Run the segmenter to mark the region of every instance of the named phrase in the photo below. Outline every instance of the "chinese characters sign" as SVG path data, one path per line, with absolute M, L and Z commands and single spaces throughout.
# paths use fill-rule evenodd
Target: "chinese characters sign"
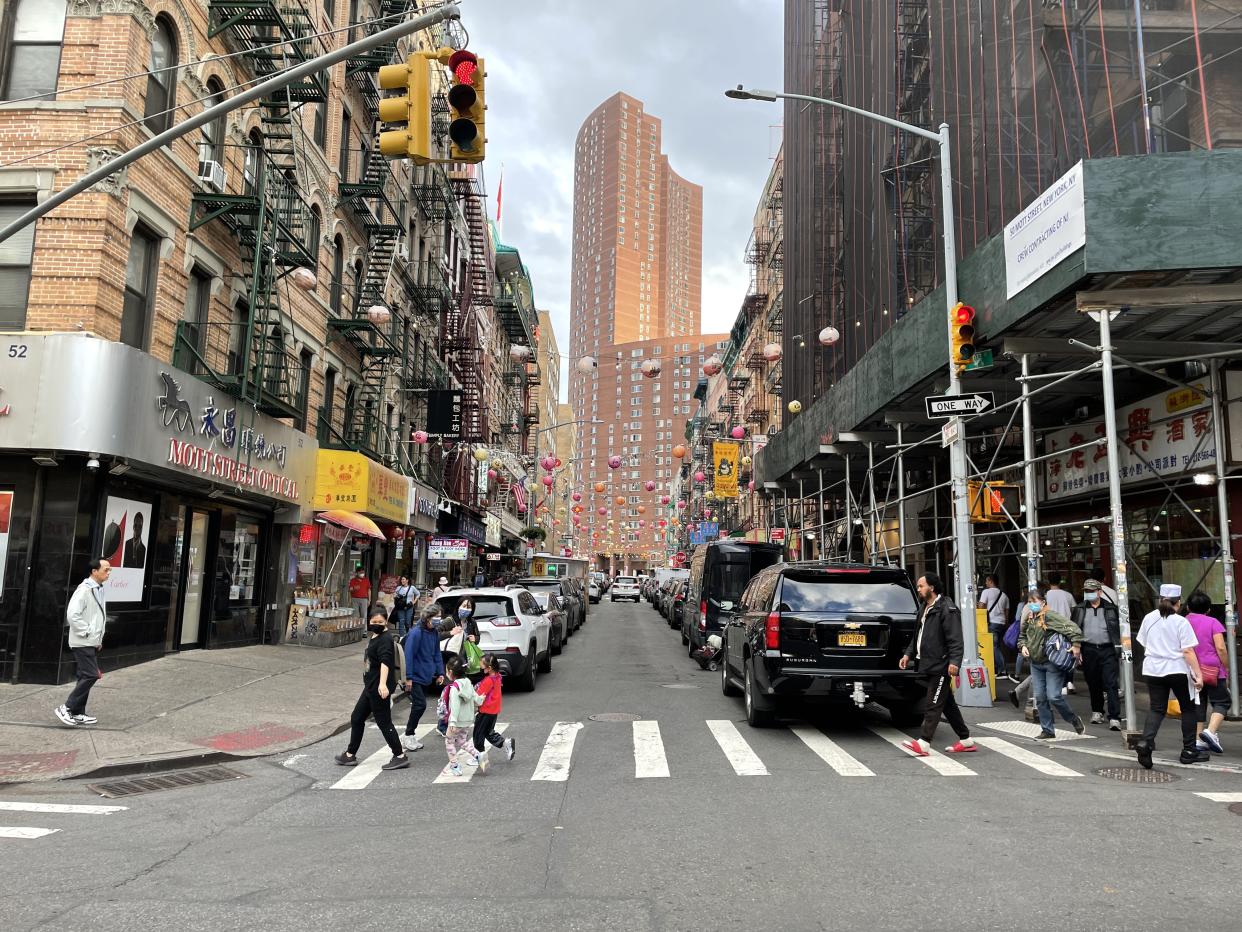
M 430 436 L 439 437 L 457 438 L 461 436 L 463 423 L 463 391 L 456 389 L 448 390 L 433 390 L 428 393 L 428 415 L 427 432 Z
M 714 493 L 719 498 L 738 499 L 738 487 L 737 472 L 740 446 L 736 443 L 724 442 L 713 442 L 712 448 Z
M 380 519 L 404 525 L 408 522 L 409 478 L 399 475 L 355 452 L 334 450 L 319 450 L 314 502 L 315 510 L 342 510 L 366 513 Z
M 1217 442 L 1213 435 L 1210 400 L 1200 392 L 1179 388 L 1119 409 L 1117 413 L 1119 452 L 1118 471 L 1123 484 L 1211 468 L 1216 462 Z M 1102 420 L 1049 433 L 1046 437 L 1047 453 L 1061 453 L 1043 462 L 1045 502 L 1108 488 L 1108 479 L 1104 424 Z

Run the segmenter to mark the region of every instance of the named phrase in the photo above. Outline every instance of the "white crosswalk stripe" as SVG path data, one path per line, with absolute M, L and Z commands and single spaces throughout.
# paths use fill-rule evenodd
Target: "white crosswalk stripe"
M 454 774 L 450 772 L 447 760 L 444 767 L 433 782 L 437 784 L 459 784 L 469 782 L 480 769 L 476 766 L 472 766 L 464 762 L 468 752 L 464 751 L 458 753 L 458 759 L 462 772 L 460 776 Z M 508 723 L 497 723 L 496 732 L 503 734 L 509 728 Z M 492 753 L 503 753 L 492 747 Z M 469 743 L 468 748 L 473 748 L 473 744 Z M 490 758 L 489 763 L 494 762 L 494 758 Z
M 531 781 L 565 782 L 568 778 L 574 746 L 578 733 L 584 725 L 580 722 L 556 722 L 545 744 Z
M 836 743 L 816 729 L 803 726 L 793 726 L 790 730 L 812 751 L 840 775 L 869 777 L 875 776 L 874 772 L 844 750 Z
M 724 720 L 708 720 L 707 724 L 715 739 L 738 776 L 770 775 L 766 767 L 742 736 L 732 721 Z
M 1064 777 L 1078 777 L 1082 774 L 1059 763 L 1004 739 L 993 737 L 979 737 L 974 740 L 979 746 L 991 750 L 1034 769 L 1039 772 L 1049 776 Z
M 385 745 L 361 761 L 343 777 L 332 784 L 331 789 L 342 790 L 365 790 L 382 771 L 382 765 L 392 758 L 392 751 Z M 415 732 L 416 738 L 420 740 L 435 729 L 435 725 L 419 725 Z
M 636 778 L 657 778 L 670 776 L 658 721 L 640 720 L 632 722 Z
M 929 756 L 919 757 L 902 747 L 902 742 L 909 740 L 909 736 L 893 728 L 878 726 L 872 726 L 870 730 L 907 754 L 914 757 L 943 776 L 976 776 L 976 772 L 932 749 Z
M 1229 804 L 1242 802 L 1242 792 L 1226 792 L 1222 793 L 1200 792 L 1196 792 L 1195 795 L 1210 801 Z
M 36 813 L 46 815 L 109 815 L 116 812 L 126 811 L 129 807 L 123 806 L 91 805 L 41 803 L 17 801 L 0 801 L 0 811 L 11 812 Z M 61 829 L 33 826 L 0 826 L 0 838 L 20 840 L 32 840 L 58 833 Z

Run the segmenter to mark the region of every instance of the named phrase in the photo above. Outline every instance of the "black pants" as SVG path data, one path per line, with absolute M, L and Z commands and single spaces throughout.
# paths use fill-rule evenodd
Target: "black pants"
M 1186 674 L 1175 674 L 1161 677 L 1143 676 L 1148 686 L 1150 706 L 1141 738 L 1151 750 L 1155 748 L 1154 740 L 1165 718 L 1170 692 L 1176 697 L 1181 709 L 1180 719 L 1184 752 L 1196 753 L 1197 730 L 1196 725 L 1196 711 L 1190 697 L 1188 678 Z
M 101 676 L 98 665 L 98 647 L 76 647 L 71 649 L 76 663 L 76 685 L 64 704 L 71 715 L 85 714 L 88 697 L 92 687 Z
M 954 697 L 951 677 L 945 675 L 927 677 L 927 698 L 926 711 L 921 733 L 922 740 L 931 743 L 942 715 L 959 738 L 964 740 L 971 736 Z
M 476 715 L 473 732 L 473 744 L 476 751 L 481 752 L 484 748 L 485 741 L 496 747 L 502 747 L 504 743 L 503 738 L 499 733 L 495 731 L 495 727 L 498 715 L 494 713 L 480 713 Z
M 427 707 L 427 689 L 426 684 L 414 683 L 410 692 L 410 712 L 405 729 L 405 735 L 410 736 L 414 735 L 418 724 Z
M 389 699 L 381 698 L 377 689 L 364 688 L 355 706 L 351 716 L 351 738 L 346 752 L 351 755 L 356 755 L 360 747 L 367 720 L 372 716 L 394 756 L 402 756 L 404 752 L 391 717 L 391 704 Z
M 1107 718 L 1112 719 L 1120 719 L 1119 699 L 1119 663 L 1116 648 L 1110 644 L 1101 645 L 1083 642 L 1082 647 L 1082 667 L 1089 691 L 1092 713 L 1104 713 L 1107 700 Z

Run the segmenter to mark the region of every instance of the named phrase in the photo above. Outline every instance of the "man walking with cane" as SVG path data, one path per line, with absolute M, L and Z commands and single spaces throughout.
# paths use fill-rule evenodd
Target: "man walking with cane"
M 64 724 L 71 727 L 97 725 L 97 719 L 85 713 L 90 690 L 100 677 L 97 655 L 101 647 L 106 621 L 106 598 L 102 588 L 111 573 L 111 565 L 104 559 L 93 559 L 89 565 L 89 575 L 79 585 L 70 599 L 66 612 L 66 618 L 69 630 L 68 643 L 75 660 L 77 683 L 65 703 L 54 710 L 56 717 Z

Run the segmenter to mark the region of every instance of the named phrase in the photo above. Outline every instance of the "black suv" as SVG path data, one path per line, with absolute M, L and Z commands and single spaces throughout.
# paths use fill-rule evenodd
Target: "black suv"
M 584 599 L 580 597 L 576 588 L 568 579 L 556 577 L 531 577 L 517 580 L 515 584 L 531 592 L 545 609 L 553 610 L 558 609 L 564 612 L 566 617 L 563 641 L 567 639 L 580 628 L 585 619 Z
M 859 706 L 872 698 L 889 708 L 895 721 L 904 725 L 919 717 L 919 703 L 924 694 L 914 670 L 902 671 L 897 665 L 915 630 L 919 603 L 907 574 L 899 568 L 866 565 L 801 562 L 776 565 L 760 572 L 750 581 L 735 612 L 727 618 L 723 634 L 722 690 L 726 696 L 744 695 L 747 723 L 757 727 L 772 725 L 781 704 L 815 700 L 853 701 Z

